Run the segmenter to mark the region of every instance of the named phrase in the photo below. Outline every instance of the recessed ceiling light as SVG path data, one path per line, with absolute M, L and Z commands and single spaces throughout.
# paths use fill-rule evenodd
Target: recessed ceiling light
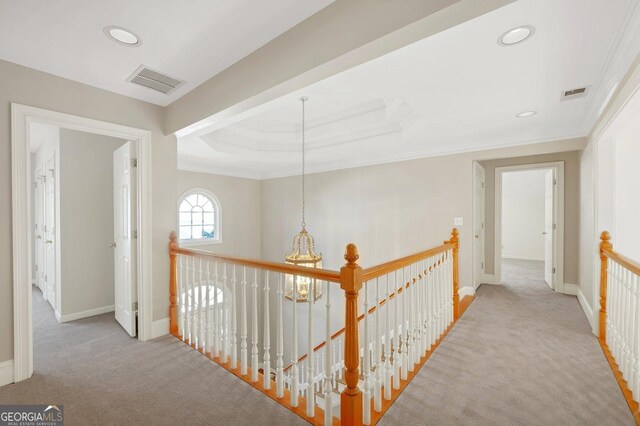
M 106 26 L 103 31 L 108 38 L 120 44 L 128 46 L 137 46 L 141 44 L 141 39 L 131 31 L 121 27 L 115 26 Z
M 538 113 L 535 111 L 526 111 L 524 112 L 519 113 L 515 116 L 518 118 L 525 118 L 530 117 Z
M 516 44 L 520 43 L 526 40 L 532 36 L 535 32 L 535 27 L 527 25 L 514 28 L 504 33 L 500 36 L 498 40 L 498 44 L 502 46 L 512 46 Z

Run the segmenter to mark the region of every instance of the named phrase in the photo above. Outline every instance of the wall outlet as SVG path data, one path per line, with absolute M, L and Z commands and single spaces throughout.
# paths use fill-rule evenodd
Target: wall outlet
M 454 226 L 463 226 L 463 218 L 461 217 L 458 217 L 454 218 Z

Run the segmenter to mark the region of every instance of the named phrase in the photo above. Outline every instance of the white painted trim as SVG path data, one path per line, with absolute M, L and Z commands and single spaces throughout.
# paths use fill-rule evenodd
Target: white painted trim
M 537 261 L 541 261 L 544 262 L 544 259 L 539 258 L 535 258 L 524 256 L 504 255 L 503 254 L 502 259 L 521 260 Z
M 137 142 L 138 172 L 138 246 L 138 299 L 139 339 L 143 341 L 151 338 L 152 326 L 152 262 L 151 255 L 152 241 L 151 228 L 152 224 L 151 135 L 149 131 L 19 104 L 11 103 L 12 209 L 13 298 L 14 320 L 14 381 L 25 380 L 33 375 L 33 337 L 31 303 L 31 222 L 29 190 L 31 185 L 30 169 L 29 130 L 31 123 L 42 123 L 69 129 L 104 135 Z
M 578 284 L 564 283 L 564 294 L 577 296 L 579 288 Z
M 472 233 L 474 236 L 472 248 L 472 277 L 474 289 L 477 289 L 482 283 L 482 277 L 484 274 L 486 267 L 486 255 L 484 246 L 486 243 L 486 227 L 482 226 L 482 242 L 483 248 L 481 254 L 476 250 L 475 237 L 476 229 L 478 229 L 476 222 L 476 213 L 478 208 L 478 204 L 476 201 L 476 171 L 481 171 L 484 182 L 484 186 L 482 190 L 483 201 L 482 204 L 484 213 L 483 222 L 486 226 L 486 169 L 477 161 L 473 161 L 472 182 Z M 481 260 L 484 265 L 485 266 L 478 271 L 476 269 L 476 259 L 479 255 L 483 258 Z M 479 280 L 475 280 L 477 276 Z
M 465 287 L 460 287 L 458 291 L 459 298 L 461 299 L 466 296 L 471 296 L 475 295 L 475 289 L 471 286 L 463 286 Z
M 170 330 L 170 326 L 169 317 L 153 321 L 152 332 L 152 339 L 163 336 L 169 334 Z
M 554 263 L 556 270 L 554 278 L 553 288 L 556 292 L 563 293 L 564 281 L 564 204 L 565 200 L 564 193 L 564 160 L 555 162 L 527 164 L 513 166 L 495 167 L 495 193 L 494 208 L 495 212 L 494 231 L 495 235 L 494 240 L 494 270 L 495 282 L 500 283 L 502 279 L 501 275 L 502 255 L 502 173 L 506 172 L 542 169 L 554 169 L 554 176 L 557 180 L 557 187 L 556 196 L 554 200 L 555 205 L 554 212 L 556 227 L 556 238 L 554 238 Z
M 83 311 L 69 314 L 60 316 L 59 322 L 63 323 L 77 320 L 115 311 L 115 305 L 110 305 Z M 57 312 L 55 316 L 58 316 Z
M 583 293 L 581 288 L 578 286 L 577 294 L 577 298 L 583 310 L 592 329 L 593 334 L 597 336 L 597 322 L 594 316 L 594 312 L 589 304 L 587 299 Z
M 9 360 L 0 363 L 0 387 L 14 382 L 14 360 Z
M 482 284 L 489 284 L 493 285 L 498 284 L 500 283 L 496 283 L 495 278 L 496 277 L 492 274 L 488 274 L 484 273 L 486 274 L 482 274 Z

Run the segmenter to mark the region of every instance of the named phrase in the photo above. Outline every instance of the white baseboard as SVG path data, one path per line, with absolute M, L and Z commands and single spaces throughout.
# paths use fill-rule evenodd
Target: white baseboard
M 577 296 L 579 290 L 579 286 L 577 284 L 565 283 L 564 282 L 563 289 L 563 293 L 569 295 L 575 295 Z
M 9 360 L 0 363 L 0 387 L 14 382 L 14 364 L 13 360 Z
M 59 322 L 63 323 L 98 315 L 115 311 L 115 305 L 108 305 L 110 306 L 105 306 L 88 310 L 70 314 L 64 315 L 60 315 Z
M 578 286 L 577 294 L 577 298 L 592 328 L 592 331 L 595 335 L 597 331 L 596 328 L 596 323 L 594 315 L 593 310 L 588 302 L 581 289 Z
M 492 274 L 482 274 L 481 277 L 481 283 L 484 284 L 496 284 L 495 281 L 495 276 Z
M 519 260 L 535 261 L 539 261 L 544 262 L 544 258 L 537 258 L 525 256 L 509 255 L 504 255 L 503 254 L 502 259 Z
M 471 296 L 475 295 L 475 289 L 471 286 L 463 286 L 465 287 L 460 287 L 458 290 L 458 294 L 460 299 L 464 298 L 466 296 Z
M 169 328 L 170 325 L 169 318 L 162 319 L 153 321 L 152 326 L 152 334 L 151 339 L 163 336 L 169 334 L 170 331 Z

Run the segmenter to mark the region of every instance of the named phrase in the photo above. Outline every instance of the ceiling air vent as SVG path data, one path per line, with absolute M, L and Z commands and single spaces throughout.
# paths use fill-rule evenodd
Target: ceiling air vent
M 589 87 L 588 86 L 586 87 L 582 87 L 569 90 L 563 91 L 561 96 L 561 100 L 567 100 L 579 98 L 584 97 L 587 95 Z
M 169 94 L 186 82 L 159 72 L 151 69 L 143 65 L 141 65 L 126 81 L 166 94 Z

